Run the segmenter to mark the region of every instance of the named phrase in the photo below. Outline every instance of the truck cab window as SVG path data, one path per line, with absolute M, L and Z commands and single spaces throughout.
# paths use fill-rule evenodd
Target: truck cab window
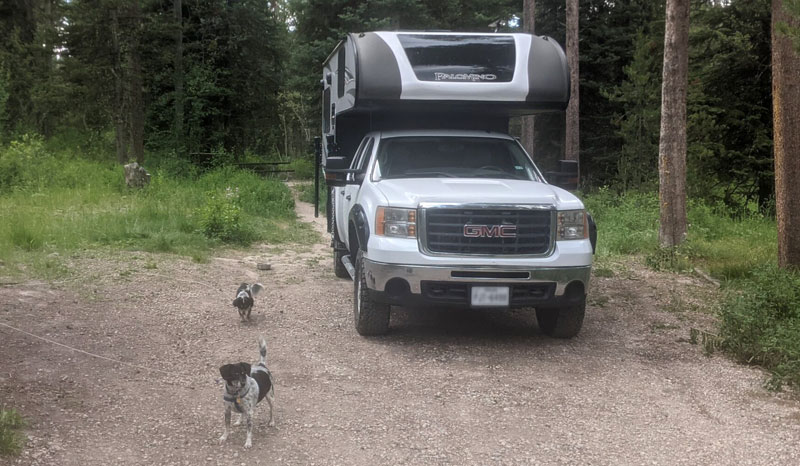
M 415 136 L 390 138 L 383 140 L 379 149 L 376 173 L 382 179 L 415 178 L 485 178 L 527 180 L 540 181 L 537 169 L 515 141 L 503 138 L 447 136 Z

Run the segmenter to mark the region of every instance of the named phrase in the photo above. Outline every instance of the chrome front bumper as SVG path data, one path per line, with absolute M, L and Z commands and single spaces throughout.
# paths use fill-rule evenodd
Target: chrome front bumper
M 407 282 L 412 294 L 421 294 L 421 281 L 450 281 L 454 282 L 490 284 L 495 283 L 556 283 L 555 297 L 563 296 L 567 285 L 577 281 L 583 283 L 584 289 L 588 291 L 591 266 L 580 267 L 536 268 L 524 266 L 517 267 L 499 266 L 427 266 L 391 264 L 376 262 L 365 259 L 364 263 L 367 285 L 370 289 L 381 292 L 385 290 L 386 283 L 393 278 L 401 278 Z M 498 277 L 503 274 L 513 274 L 517 278 Z

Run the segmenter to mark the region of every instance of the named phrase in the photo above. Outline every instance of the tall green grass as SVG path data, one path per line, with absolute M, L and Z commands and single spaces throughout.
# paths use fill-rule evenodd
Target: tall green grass
M 301 201 L 313 204 L 314 202 L 314 182 L 310 183 L 306 183 L 297 185 L 299 195 L 298 197 Z M 324 180 L 321 180 L 319 188 L 319 207 L 321 215 L 325 215 L 326 211 L 325 207 L 327 202 L 329 188 L 327 186 Z
M 721 346 L 733 354 L 741 361 L 750 364 L 759 364 L 771 370 L 774 374 L 770 384 L 773 388 L 779 388 L 783 382 L 800 388 L 800 274 L 778 268 L 772 264 L 758 267 L 750 273 L 748 279 L 737 280 L 726 288 L 725 298 L 719 306 Z
M 25 424 L 21 416 L 13 409 L 6 409 L 4 406 L 0 411 L 0 455 L 16 455 L 21 451 L 24 444 L 24 436 L 21 431 Z
M 688 232 L 686 241 L 675 251 L 661 251 L 658 242 L 659 210 L 657 194 L 631 192 L 618 194 L 605 189 L 585 196 L 586 207 L 598 223 L 598 256 L 607 256 L 637 254 L 647 257 L 652 265 L 682 270 L 700 268 L 721 280 L 748 277 L 759 265 L 774 263 L 777 256 L 776 229 L 774 220 L 755 213 L 744 216 L 734 216 L 722 206 L 710 206 L 697 202 L 690 201 L 688 211 Z
M 198 176 L 178 176 L 161 171 L 154 172 L 150 185 L 142 190 L 129 190 L 124 185 L 122 168 L 116 164 L 86 160 L 66 153 L 54 155 L 46 149 L 41 140 L 29 137 L 0 150 L 0 174 L 3 178 L 0 188 L 0 259 L 8 265 L 22 264 L 45 275 L 58 273 L 52 254 L 99 247 L 121 248 L 174 253 L 200 258 L 213 248 L 228 245 L 244 245 L 257 241 L 276 243 L 313 241 L 315 237 L 311 228 L 296 221 L 292 192 L 282 183 L 228 167 L 222 167 Z M 233 234 L 220 235 L 205 227 L 207 221 L 227 222 L 224 215 L 215 217 L 213 204 L 221 199 L 239 212 L 236 224 L 230 230 Z

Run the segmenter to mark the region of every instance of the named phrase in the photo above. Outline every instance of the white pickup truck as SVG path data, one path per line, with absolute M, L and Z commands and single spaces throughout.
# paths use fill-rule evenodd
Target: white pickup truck
M 368 133 L 357 150 L 345 186 L 332 189 L 334 226 L 334 267 L 337 277 L 354 277 L 354 310 L 356 330 L 363 335 L 383 334 L 388 330 L 391 305 L 437 304 L 481 308 L 534 307 L 543 333 L 558 337 L 573 337 L 582 328 L 593 251 L 589 236 L 588 218 L 580 200 L 566 190 L 548 184 L 515 138 L 499 133 L 451 130 L 405 130 Z
M 318 151 L 329 189 L 328 218 L 332 238 L 334 271 L 339 278 L 354 278 L 354 325 L 361 335 L 378 335 L 388 332 L 391 306 L 433 305 L 494 309 L 518 307 L 535 309 L 539 326 L 546 335 L 570 339 L 580 331 L 583 321 L 594 246 L 594 225 L 578 197 L 547 181 L 518 141 L 507 134 L 510 116 L 564 110 L 569 99 L 569 75 L 563 51 L 552 39 L 524 34 L 488 34 L 375 32 L 348 35 L 325 61 L 321 83 L 323 91 L 322 133 Z M 552 180 L 566 187 L 577 187 L 577 163 L 564 163 L 566 180 Z

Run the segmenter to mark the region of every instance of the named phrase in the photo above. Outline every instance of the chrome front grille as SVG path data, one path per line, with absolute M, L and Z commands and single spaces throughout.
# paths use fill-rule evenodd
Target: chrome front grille
M 434 255 L 535 256 L 543 256 L 551 253 L 554 242 L 554 233 L 555 211 L 548 206 L 503 206 L 481 205 L 479 206 L 459 206 L 421 207 L 419 211 L 420 243 L 423 252 Z M 484 230 L 497 231 L 495 226 L 516 226 L 516 237 L 498 237 L 490 233 L 489 236 L 473 237 L 465 235 L 465 226 L 485 226 Z

